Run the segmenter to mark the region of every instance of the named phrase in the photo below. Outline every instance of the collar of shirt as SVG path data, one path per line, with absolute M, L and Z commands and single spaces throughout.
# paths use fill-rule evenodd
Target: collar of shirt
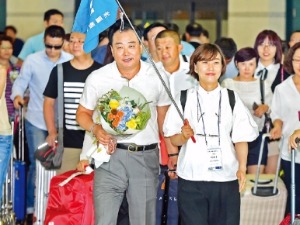
M 198 92 L 200 96 L 207 95 L 207 94 L 215 96 L 219 95 L 220 90 L 221 88 L 219 83 L 216 89 L 215 87 L 215 89 L 211 91 L 207 91 L 201 87 L 201 85 L 198 86 Z

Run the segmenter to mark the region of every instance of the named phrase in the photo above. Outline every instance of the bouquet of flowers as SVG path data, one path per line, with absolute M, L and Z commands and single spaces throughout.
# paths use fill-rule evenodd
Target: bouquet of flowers
M 15 66 L 14 66 L 10 68 L 8 72 L 11 82 L 13 83 L 17 77 L 18 77 L 20 72 L 20 68 Z
M 151 115 L 149 104 L 141 93 L 134 89 L 126 86 L 123 86 L 120 91 L 112 90 L 100 97 L 97 103 L 96 109 L 98 112 L 99 117 L 97 118 L 98 122 L 101 122 L 103 128 L 109 133 L 115 135 L 130 135 L 139 132 L 145 128 L 149 119 L 150 119 Z

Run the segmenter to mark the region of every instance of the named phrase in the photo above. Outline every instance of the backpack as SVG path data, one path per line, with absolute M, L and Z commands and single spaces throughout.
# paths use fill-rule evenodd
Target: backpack
M 233 112 L 235 104 L 235 98 L 234 91 L 229 89 L 227 89 L 228 94 L 229 98 L 229 103 L 231 107 L 232 111 Z M 183 111 L 184 112 L 186 102 L 187 94 L 187 90 L 182 90 L 181 93 L 180 100 Z

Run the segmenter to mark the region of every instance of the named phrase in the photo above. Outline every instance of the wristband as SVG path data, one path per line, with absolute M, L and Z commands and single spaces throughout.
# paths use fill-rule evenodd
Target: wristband
M 96 125 L 94 122 L 90 129 L 90 133 L 94 136 L 95 136 L 94 133 L 94 128 Z
M 178 156 L 180 154 L 178 153 L 170 153 L 172 154 L 168 154 L 168 157 Z

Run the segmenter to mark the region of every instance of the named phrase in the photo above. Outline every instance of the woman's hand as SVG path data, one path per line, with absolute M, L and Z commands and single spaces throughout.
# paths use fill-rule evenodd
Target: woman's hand
M 238 170 L 236 174 L 239 184 L 239 192 L 241 192 L 245 189 L 246 185 L 246 180 L 247 182 L 246 177 L 246 172 L 243 170 Z
M 293 147 L 293 149 L 297 149 L 299 144 L 300 143 L 296 143 L 296 140 L 297 138 L 300 139 L 300 129 L 296 130 L 295 130 L 291 136 L 289 138 L 289 143 L 288 141 L 289 146 L 289 150 L 291 150 Z
M 254 110 L 254 115 L 257 117 L 261 118 L 264 114 L 268 112 L 269 108 L 269 106 L 265 104 L 262 104 L 258 106 L 257 109 Z

